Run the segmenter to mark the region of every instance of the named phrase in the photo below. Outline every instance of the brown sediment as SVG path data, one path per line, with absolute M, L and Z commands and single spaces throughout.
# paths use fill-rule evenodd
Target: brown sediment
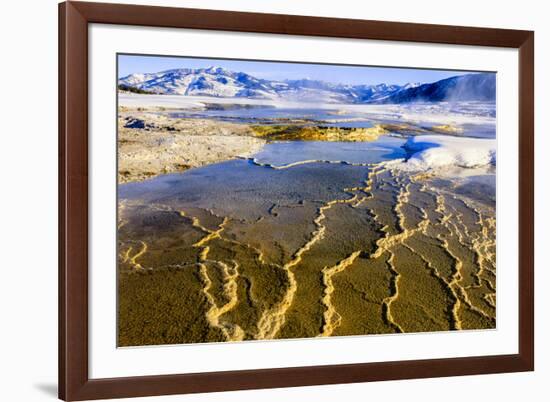
M 450 326 L 450 329 L 461 330 L 461 322 L 456 310 L 456 306 L 459 301 L 458 296 L 453 286 L 451 286 L 448 280 L 445 276 L 440 273 L 440 268 L 446 265 L 438 265 L 444 260 L 447 264 L 451 261 L 445 261 L 445 258 L 437 258 L 437 255 L 440 249 L 438 246 L 429 247 L 427 251 L 425 247 L 431 243 L 422 238 L 426 235 L 420 234 L 413 238 L 409 238 L 404 243 L 409 250 L 419 256 L 424 261 L 425 265 L 430 271 L 432 276 L 438 279 L 442 287 L 449 297 L 447 308 Z M 425 250 L 420 250 L 422 246 Z
M 494 328 L 496 324 L 495 210 L 489 205 L 453 192 L 452 180 L 441 181 L 434 175 L 408 174 L 384 164 L 368 166 L 364 183 L 343 189 L 348 196 L 322 203 L 312 200 L 291 205 L 268 204 L 259 218 L 247 221 L 225 217 L 197 207 L 184 207 L 124 205 L 124 223 L 120 228 L 119 266 L 123 319 L 132 324 L 121 324 L 120 344 L 153 344 L 350 335 Z M 149 320 L 163 305 L 174 320 L 164 317 L 154 326 Z M 172 278 L 185 293 L 168 283 L 169 294 L 160 296 L 161 282 Z M 149 321 L 140 323 L 136 313 L 142 310 Z M 187 318 L 196 320 L 196 326 L 181 321 Z M 175 314 L 173 306 L 183 309 Z
M 192 265 L 182 269 L 172 269 L 160 268 L 150 271 L 133 274 L 127 274 L 119 275 L 118 290 L 118 346 L 130 346 L 171 344 L 192 342 L 201 342 L 224 341 L 223 335 L 210 327 L 205 318 L 204 311 L 208 308 L 198 278 L 198 267 Z
M 384 253 L 378 258 L 372 258 L 366 253 L 361 253 L 351 265 L 331 277 L 334 289 L 331 295 L 331 302 L 339 317 L 338 325 L 331 333 L 336 336 L 351 335 L 378 334 L 399 332 L 398 327 L 391 322 L 391 317 L 389 317 L 386 303 L 390 303 L 391 296 L 396 294 L 397 289 L 395 286 L 398 274 L 394 270 L 392 273 L 389 258 L 389 253 Z
M 346 202 L 351 202 L 351 200 L 334 200 L 319 208 L 317 217 L 313 221 L 315 225 L 316 229 L 311 235 L 310 239 L 299 249 L 294 253 L 293 258 L 282 267 L 287 274 L 289 286 L 282 300 L 278 303 L 263 313 L 258 324 L 258 332 L 255 337 L 258 339 L 273 339 L 277 334 L 285 321 L 285 316 L 286 312 L 293 302 L 294 296 L 297 289 L 297 282 L 292 268 L 301 262 L 303 254 L 310 250 L 315 243 L 322 239 L 325 233 L 325 227 L 323 224 L 325 217 L 325 211 L 337 203 Z
M 399 280 L 399 297 L 394 300 L 391 307 L 391 311 L 394 322 L 398 322 L 404 332 L 440 331 L 452 329 L 452 322 L 449 316 L 449 307 L 451 299 L 440 279 L 435 276 L 424 259 L 405 245 L 398 245 L 394 247 L 394 264 L 400 275 Z
M 311 202 L 307 202 L 287 205 L 273 203 L 267 210 L 267 213 L 259 218 L 253 225 L 246 221 L 235 221 L 227 228 L 226 236 L 233 239 L 237 239 L 241 242 L 262 250 L 262 258 L 264 262 L 282 266 L 309 240 L 311 233 L 317 229 L 314 220 L 318 213 L 318 204 Z M 271 234 L 266 237 L 266 233 Z

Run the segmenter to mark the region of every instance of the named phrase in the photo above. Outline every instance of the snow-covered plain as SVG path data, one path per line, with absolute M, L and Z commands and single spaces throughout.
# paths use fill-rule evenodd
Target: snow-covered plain
M 160 95 L 149 95 L 120 92 L 118 100 L 120 106 L 149 108 L 160 107 L 176 109 L 203 109 L 205 105 L 210 103 L 267 106 L 282 108 L 334 110 L 339 112 L 360 113 L 367 119 L 408 122 L 414 123 L 449 124 L 453 125 L 472 124 L 495 124 L 495 103 L 474 101 L 454 102 L 420 103 L 377 105 L 295 102 L 267 99 L 231 98 L 200 96 Z

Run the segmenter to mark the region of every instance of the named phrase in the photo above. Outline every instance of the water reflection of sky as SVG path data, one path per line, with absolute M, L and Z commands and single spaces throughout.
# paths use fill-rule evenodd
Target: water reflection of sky
M 406 156 L 405 150 L 402 147 L 405 141 L 400 138 L 382 136 L 377 141 L 369 142 L 334 142 L 312 141 L 299 141 L 279 142 L 266 144 L 262 150 L 252 157 L 260 164 L 267 164 L 275 166 L 282 166 L 302 161 L 309 161 L 313 160 L 322 161 L 343 161 L 356 164 L 378 163 L 383 161 L 402 158 Z
M 325 203 L 330 200 L 351 197 L 342 189 L 361 185 L 367 177 L 369 168 L 362 166 L 320 163 L 313 163 L 301 165 L 288 169 L 278 170 L 251 164 L 244 160 L 233 160 L 188 170 L 184 173 L 163 175 L 141 182 L 119 185 L 119 199 L 137 199 L 148 204 L 153 203 L 171 206 L 175 209 L 185 209 L 185 207 L 198 207 L 212 210 L 215 214 L 242 219 L 256 219 L 265 214 L 274 203 L 282 205 L 295 205 L 304 201 L 319 203 Z
M 305 201 L 323 203 L 333 199 L 342 199 L 350 196 L 342 189 L 361 185 L 367 177 L 369 168 L 361 165 L 335 164 L 318 162 L 304 164 L 281 170 L 256 165 L 244 160 L 231 160 L 188 170 L 182 173 L 162 175 L 146 181 L 119 185 L 119 199 L 139 199 L 148 203 L 159 203 L 176 207 L 192 206 L 211 209 L 218 214 L 235 216 L 247 219 L 255 219 L 263 214 L 275 203 L 284 205 L 295 204 Z M 351 163 L 374 163 L 397 158 L 404 157 L 405 151 L 400 147 L 404 140 L 388 137 L 382 137 L 376 142 L 311 142 L 301 141 L 269 143 L 256 157 L 263 162 L 276 165 L 280 164 L 284 165 L 305 160 L 324 160 L 345 161 Z

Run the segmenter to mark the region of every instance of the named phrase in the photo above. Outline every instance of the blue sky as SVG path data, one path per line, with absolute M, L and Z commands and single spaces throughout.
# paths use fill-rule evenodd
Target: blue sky
M 436 70 L 405 68 L 373 67 L 291 63 L 277 62 L 264 62 L 217 59 L 151 56 L 119 55 L 118 72 L 119 78 L 132 73 L 152 73 L 175 68 L 202 68 L 212 66 L 219 66 L 230 70 L 247 73 L 258 78 L 277 80 L 306 78 L 336 83 L 351 84 L 377 84 L 382 83 L 402 85 L 411 82 L 427 83 L 458 75 L 469 73 L 462 71 Z

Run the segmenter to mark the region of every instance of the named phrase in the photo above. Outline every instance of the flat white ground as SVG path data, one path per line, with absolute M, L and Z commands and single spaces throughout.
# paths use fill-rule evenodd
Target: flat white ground
M 408 122 L 413 123 L 454 124 L 495 124 L 496 120 L 494 116 L 495 104 L 484 102 L 463 102 L 451 103 L 447 102 L 433 103 L 422 103 L 395 105 L 327 104 L 300 102 L 282 102 L 277 100 L 240 98 L 228 98 L 170 95 L 151 95 L 127 93 L 119 93 L 119 106 L 134 108 L 140 107 L 145 108 L 160 107 L 178 109 L 202 109 L 205 103 L 263 105 L 284 108 L 323 109 L 344 112 L 365 114 L 365 118 Z

